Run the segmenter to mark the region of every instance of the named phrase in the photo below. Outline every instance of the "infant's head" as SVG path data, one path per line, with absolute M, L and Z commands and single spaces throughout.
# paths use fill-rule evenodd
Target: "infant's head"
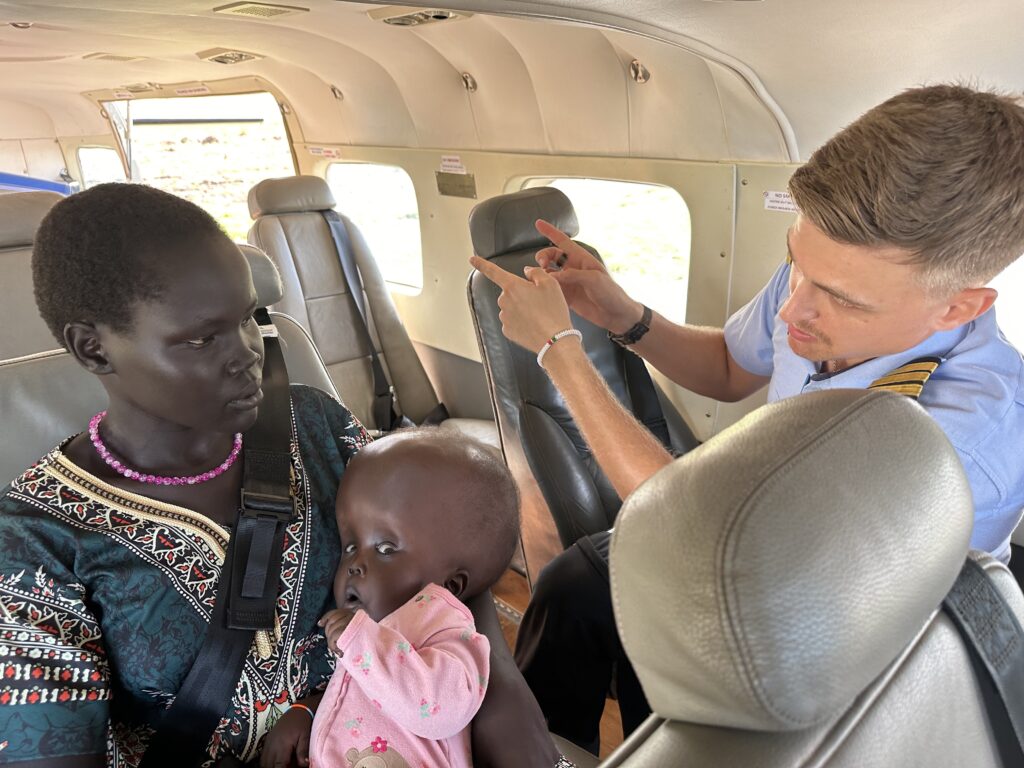
M 416 595 L 428 583 L 437 583 L 464 600 L 489 588 L 504 572 L 514 552 L 519 533 L 519 500 L 516 486 L 506 466 L 481 444 L 432 427 L 404 430 L 366 446 L 348 463 L 338 492 L 336 512 L 343 551 L 334 586 L 337 605 L 355 610 L 361 608 L 377 622 Z

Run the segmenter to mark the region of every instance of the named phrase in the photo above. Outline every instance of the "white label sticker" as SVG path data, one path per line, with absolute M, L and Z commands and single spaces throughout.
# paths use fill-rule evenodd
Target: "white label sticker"
M 195 86 L 191 86 L 174 89 L 177 96 L 182 96 L 206 95 L 211 93 L 210 89 L 204 85 L 199 85 Z
M 130 91 L 122 90 L 114 90 L 114 98 L 120 100 L 126 100 L 131 99 L 135 96 Z
M 797 213 L 797 208 L 793 201 L 790 193 L 786 191 L 773 191 L 765 190 L 763 194 L 765 210 L 777 211 L 791 213 Z
M 461 161 L 460 156 L 456 155 L 442 155 L 441 160 L 440 171 L 446 173 L 463 174 L 467 174 L 467 170 Z
M 340 149 L 329 147 L 311 147 L 313 146 L 307 148 L 309 153 L 314 156 L 329 158 L 341 158 L 342 154 Z

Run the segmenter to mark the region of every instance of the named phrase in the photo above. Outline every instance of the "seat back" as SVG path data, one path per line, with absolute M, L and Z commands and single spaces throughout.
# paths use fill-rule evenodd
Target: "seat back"
M 55 203 L 63 198 L 58 193 L 45 191 L 0 193 L 0 305 L 3 309 L 5 322 L 0 323 L 0 360 L 13 358 L 53 349 L 59 345 L 36 310 L 32 286 L 31 255 L 34 237 L 40 223 Z
M 621 502 L 592 455 L 558 391 L 536 361 L 537 350 L 525 350 L 503 337 L 496 303 L 500 290 L 479 272 L 471 274 L 468 286 L 469 301 L 502 443 L 517 438 L 555 521 L 564 548 L 582 536 L 611 528 Z M 535 230 L 534 221 L 544 218 L 571 236 L 578 234 L 578 222 L 570 200 L 555 188 L 535 188 L 486 200 L 473 209 L 469 222 L 475 253 L 520 276 L 526 266 L 536 266 L 536 251 L 551 244 Z M 607 332 L 573 313 L 572 325 L 581 331 L 587 355 L 621 403 L 629 410 L 633 404 L 625 373 L 627 351 L 607 338 Z M 698 444 L 692 433 L 670 402 L 658 391 L 673 448 L 681 454 Z
M 971 492 L 957 455 L 934 420 L 911 399 L 883 391 L 839 390 L 802 395 L 762 408 L 655 475 L 632 494 L 621 512 L 611 546 L 610 565 L 614 607 L 622 641 L 655 715 L 601 766 L 702 768 L 729 765 L 835 768 L 900 765 L 1005 768 L 966 646 L 946 614 L 937 610 L 965 561 L 973 523 Z M 1017 617 L 1024 621 L 1024 598 L 1005 568 L 986 554 L 974 553 Z
M 247 200 L 254 223 L 248 234 L 249 242 L 264 250 L 279 268 L 284 286 L 283 298 L 272 308 L 291 316 L 307 330 L 323 357 L 328 373 L 350 410 L 370 429 L 388 428 L 373 420 L 373 379 L 369 354 L 358 331 L 359 315 L 344 279 L 335 243 L 322 212 L 334 209 L 335 201 L 326 180 L 312 175 L 263 180 L 251 189 Z M 438 399 L 405 330 L 382 277 L 360 231 L 345 216 L 341 217 L 349 235 L 363 285 L 370 333 L 398 399 L 402 412 L 418 424 L 438 405 Z
M 98 377 L 86 372 L 67 351 L 61 349 L 0 361 L 0 421 L 5 435 L 17 435 L 17 439 L 0 440 L 0 487 L 5 486 L 32 463 L 68 436 L 82 430 L 91 416 L 106 407 L 107 397 Z M 320 388 L 338 397 L 314 346 L 303 328 L 290 317 L 275 312 L 270 314 L 280 336 L 290 381 Z M 276 269 L 265 254 L 252 246 L 243 245 L 239 248 L 248 258 L 260 304 L 279 302 L 281 295 L 281 283 Z

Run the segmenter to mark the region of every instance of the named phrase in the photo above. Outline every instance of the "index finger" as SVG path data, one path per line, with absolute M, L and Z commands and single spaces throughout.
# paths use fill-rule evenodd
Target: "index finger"
M 542 219 L 538 219 L 535 223 L 536 228 L 540 234 L 549 240 L 560 249 L 565 250 L 575 244 L 573 240 L 565 233 L 550 223 Z
M 478 256 L 475 255 L 470 258 L 470 263 L 487 278 L 504 290 L 511 286 L 517 281 L 521 281 L 521 278 Z

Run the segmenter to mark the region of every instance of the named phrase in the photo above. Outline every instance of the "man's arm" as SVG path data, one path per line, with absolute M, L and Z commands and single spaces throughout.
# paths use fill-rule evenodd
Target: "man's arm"
M 544 358 L 545 368 L 565 399 L 570 412 L 601 467 L 621 498 L 625 498 L 641 483 L 672 460 L 670 455 L 650 433 L 613 396 L 577 341 L 569 338 L 557 341 Z M 569 313 L 559 285 L 542 268 L 527 268 L 527 281 L 474 256 L 472 264 L 504 290 L 498 301 L 505 336 L 531 351 L 538 351 L 554 333 L 570 327 Z
M 675 383 L 698 394 L 722 401 L 735 401 L 752 394 L 767 383 L 768 378 L 750 373 L 738 365 L 729 354 L 722 329 L 674 324 L 655 312 L 649 331 L 632 349 Z M 618 334 L 624 333 L 642 318 L 643 305 L 631 298 L 614 281 L 601 262 L 588 251 L 552 225 L 539 219 L 536 229 L 555 244 L 538 252 L 537 261 L 560 286 L 565 300 L 574 312 L 601 327 Z

